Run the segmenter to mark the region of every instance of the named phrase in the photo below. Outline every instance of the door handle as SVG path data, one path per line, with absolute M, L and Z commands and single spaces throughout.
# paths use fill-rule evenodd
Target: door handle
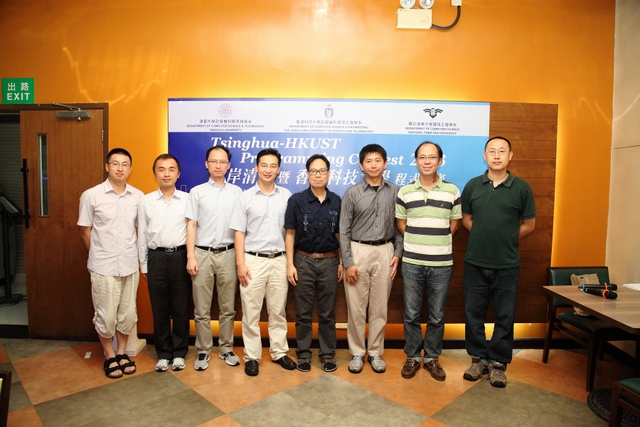
M 23 175 L 23 192 L 24 214 L 23 216 L 25 221 L 24 226 L 25 228 L 29 228 L 29 221 L 30 217 L 29 209 L 29 205 L 28 178 L 28 174 L 29 170 L 27 167 L 27 159 L 22 159 L 22 168 L 20 169 Z

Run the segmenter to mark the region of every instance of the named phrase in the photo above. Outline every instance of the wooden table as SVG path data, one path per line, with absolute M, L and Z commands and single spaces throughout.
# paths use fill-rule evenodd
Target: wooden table
M 578 289 L 577 286 L 544 286 L 543 290 L 545 294 L 552 296 L 581 309 L 592 315 L 608 322 L 615 326 L 632 334 L 636 334 L 635 367 L 636 375 L 640 377 L 640 291 L 636 291 L 623 286 L 619 285 L 617 290 L 618 298 L 614 300 L 608 300 L 599 296 L 588 294 Z

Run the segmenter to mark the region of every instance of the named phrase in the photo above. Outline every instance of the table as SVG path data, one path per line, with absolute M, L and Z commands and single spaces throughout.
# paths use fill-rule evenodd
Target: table
M 611 324 L 623 330 L 636 335 L 635 362 L 635 371 L 637 376 L 640 376 L 640 291 L 636 291 L 626 287 L 619 285 L 617 290 L 618 298 L 614 300 L 608 300 L 599 296 L 588 294 L 578 289 L 577 286 L 543 286 L 543 292 L 548 295 L 559 299 L 573 306 L 581 309 L 594 316 L 606 321 Z

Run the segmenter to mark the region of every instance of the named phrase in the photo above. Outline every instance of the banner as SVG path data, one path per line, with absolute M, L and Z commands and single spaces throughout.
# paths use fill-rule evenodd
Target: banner
M 388 166 L 384 174 L 384 178 L 401 186 L 415 180 L 419 176 L 414 159 L 414 151 L 422 141 L 439 143 L 444 153 L 443 163 L 438 172 L 447 180 L 456 184 L 461 190 L 469 179 L 483 173 L 486 169 L 482 154 L 489 132 L 489 103 L 421 101 L 323 99 L 216 99 L 170 98 L 168 104 L 169 152 L 181 160 L 182 170 L 177 186 L 185 192 L 209 179 L 204 156 L 209 147 L 223 145 L 232 153 L 231 166 L 226 179 L 246 190 L 257 182 L 255 167 L 256 155 L 264 148 L 276 148 L 282 155 L 281 171 L 275 182 L 295 193 L 308 187 L 305 164 L 310 155 L 322 153 L 331 161 L 328 187 L 340 195 L 348 188 L 361 180 L 364 176 L 359 166 L 359 151 L 365 145 L 375 143 L 385 148 L 388 158 Z

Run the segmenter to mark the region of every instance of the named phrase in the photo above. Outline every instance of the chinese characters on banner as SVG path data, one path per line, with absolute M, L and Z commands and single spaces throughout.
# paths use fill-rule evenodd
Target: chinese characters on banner
M 426 140 L 441 144 L 444 154 L 443 164 L 439 171 L 447 179 L 462 188 L 471 177 L 481 174 L 485 169 L 481 154 L 489 133 L 489 104 L 463 102 L 320 99 L 173 99 L 169 100 L 169 152 L 179 158 L 183 166 L 178 185 L 184 192 L 209 179 L 204 164 L 206 151 L 210 146 L 223 145 L 232 152 L 231 167 L 226 179 L 244 189 L 256 184 L 255 157 L 263 148 L 276 148 L 282 155 L 281 172 L 276 182 L 296 193 L 308 187 L 305 164 L 309 156 L 318 153 L 325 154 L 331 163 L 329 187 L 340 195 L 348 188 L 363 178 L 359 165 L 359 151 L 365 145 L 377 142 L 387 150 L 389 166 L 385 171 L 384 178 L 401 186 L 415 180 L 418 176 L 413 154 L 417 145 Z

